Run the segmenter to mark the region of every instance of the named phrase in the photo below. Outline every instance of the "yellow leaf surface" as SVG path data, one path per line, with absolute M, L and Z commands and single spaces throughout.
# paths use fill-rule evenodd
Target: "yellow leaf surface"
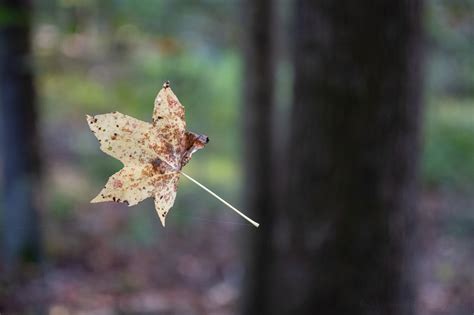
M 127 203 L 130 207 L 147 198 L 152 196 L 155 200 L 155 208 L 164 227 L 166 217 L 174 203 L 180 172 L 182 168 L 190 159 L 194 152 L 204 147 L 208 140 L 206 136 L 194 134 L 185 130 L 184 108 L 170 88 L 169 81 L 165 83 L 155 99 L 152 123 L 148 123 L 117 112 L 93 116 L 87 115 L 87 121 L 91 130 L 99 140 L 101 150 L 122 162 L 125 166 L 109 178 L 105 186 L 91 202 L 101 202 L 110 201 Z

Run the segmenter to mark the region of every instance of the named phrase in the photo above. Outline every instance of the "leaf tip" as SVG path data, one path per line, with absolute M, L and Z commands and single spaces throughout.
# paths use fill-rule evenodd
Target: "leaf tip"
M 165 226 L 165 217 L 163 217 L 159 216 L 161 222 L 163 226 L 164 228 Z

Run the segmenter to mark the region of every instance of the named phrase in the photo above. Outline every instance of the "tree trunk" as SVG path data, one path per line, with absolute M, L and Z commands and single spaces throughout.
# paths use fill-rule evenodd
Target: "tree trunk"
M 264 314 L 267 305 L 261 301 L 268 290 L 269 269 L 267 268 L 271 258 L 269 241 L 271 234 L 274 207 L 272 201 L 272 158 L 271 131 L 273 108 L 274 74 L 273 59 L 273 39 L 272 32 L 274 11 L 271 0 L 245 0 L 242 5 L 244 16 L 244 72 L 243 83 L 244 97 L 243 116 L 245 163 L 244 195 L 248 212 L 262 225 L 257 229 L 244 230 L 249 237 L 244 247 L 247 254 L 246 270 L 244 279 L 241 314 L 256 315 Z
M 294 102 L 291 119 L 292 127 L 290 135 L 288 201 L 287 211 L 288 237 L 279 247 L 278 264 L 273 280 L 274 293 L 272 314 L 349 314 L 354 315 L 385 314 L 414 314 L 414 285 L 413 242 L 415 233 L 417 176 L 421 104 L 420 56 L 422 0 L 381 1 L 319 0 L 298 0 L 296 9 Z
M 2 2 L 1 7 L 3 14 L 2 22 L 0 26 L 0 81 L 1 127 L 0 131 L 2 138 L 2 204 L 3 244 L 2 259 L 7 271 L 12 271 L 20 264 L 34 262 L 39 259 L 39 233 L 37 207 L 34 194 L 39 176 L 39 164 L 37 118 L 35 92 L 33 82 L 33 63 L 30 46 L 30 18 L 31 10 L 29 1 L 11 0 Z

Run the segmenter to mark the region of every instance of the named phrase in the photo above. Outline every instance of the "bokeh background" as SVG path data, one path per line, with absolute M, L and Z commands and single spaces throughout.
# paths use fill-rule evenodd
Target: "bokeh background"
M 188 130 L 209 135 L 211 141 L 206 149 L 198 152 L 186 168 L 190 175 L 209 186 L 230 202 L 245 209 L 243 189 L 246 168 L 243 151 L 248 139 L 244 132 L 244 44 L 248 29 L 244 30 L 243 3 L 235 0 L 176 1 L 160 0 L 116 0 L 104 1 L 82 0 L 44 0 L 33 2 L 30 13 L 31 31 L 30 35 L 37 127 L 39 166 L 39 179 L 33 187 L 33 197 L 37 205 L 38 253 L 10 265 L 5 247 L 0 254 L 0 314 L 81 314 L 237 314 L 243 292 L 247 248 L 243 240 L 252 237 L 255 229 L 185 178 L 180 181 L 176 202 L 163 229 L 150 199 L 132 208 L 113 203 L 89 204 L 109 176 L 121 167 L 121 163 L 102 153 L 85 120 L 85 115 L 118 111 L 150 122 L 154 98 L 164 80 L 170 80 L 174 91 L 186 108 Z M 426 0 L 422 16 L 424 33 L 423 130 L 420 170 L 419 219 L 420 246 L 416 260 L 421 267 L 416 277 L 417 309 L 418 314 L 473 314 L 474 303 L 474 0 Z M 277 119 L 284 117 L 291 106 L 293 70 L 291 60 L 293 1 L 273 1 L 276 19 L 271 32 L 276 38 L 274 72 L 276 84 L 275 98 Z M 5 169 L 0 183 L 4 192 L 0 212 L 3 239 L 15 238 L 18 228 L 6 223 L 6 209 L 14 210 L 18 201 L 5 195 L 13 192 Z M 21 147 L 31 143 L 13 129 L 2 128 L 2 163 L 9 153 L 6 143 Z M 3 3 L 0 7 L 0 26 L 4 33 L 7 24 L 19 17 Z M 3 104 L 2 123 L 9 119 L 9 107 Z M 288 129 L 280 128 L 277 136 L 284 139 Z M 10 43 L 2 40 L 2 49 Z M 1 82 L 8 85 L 8 77 Z

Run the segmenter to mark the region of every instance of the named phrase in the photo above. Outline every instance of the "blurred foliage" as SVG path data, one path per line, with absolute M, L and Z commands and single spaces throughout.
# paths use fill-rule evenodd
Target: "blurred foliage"
M 88 201 L 98 192 L 109 176 L 121 167 L 121 163 L 101 152 L 99 145 L 86 124 L 85 115 L 118 111 L 150 122 L 154 98 L 164 80 L 169 80 L 186 109 L 188 129 L 209 136 L 211 140 L 206 149 L 195 154 L 186 171 L 237 205 L 243 170 L 241 128 L 241 55 L 239 38 L 242 27 L 240 0 L 35 0 L 33 39 L 41 117 L 45 170 L 42 198 L 46 205 L 42 218 L 46 253 L 57 269 L 62 264 L 70 269 L 70 274 L 57 275 L 51 271 L 45 282 L 57 283 L 60 296 L 79 291 L 76 297 L 87 296 L 78 304 L 103 298 L 102 293 L 115 291 L 119 293 L 165 287 L 166 279 L 179 283 L 193 280 L 195 291 L 209 293 L 201 288 L 214 283 L 227 272 L 238 278 L 233 256 L 237 250 L 229 230 L 243 221 L 186 179 L 181 180 L 176 202 L 167 220 L 172 229 L 162 229 L 150 199 L 133 208 L 107 203 L 90 206 Z M 432 194 L 422 199 L 442 222 L 443 235 L 448 235 L 446 244 L 441 242 L 437 259 L 444 263 L 439 269 L 440 279 L 451 278 L 461 268 L 450 260 L 455 254 L 445 254 L 472 247 L 474 166 L 474 0 L 427 0 L 426 5 L 427 86 L 422 169 L 424 191 Z M 278 139 L 286 139 L 286 119 L 292 91 L 291 48 L 281 46 L 291 42 L 292 29 L 288 17 L 283 23 L 283 37 L 288 34 L 291 40 L 281 40 L 277 55 L 282 57 L 276 71 L 278 85 L 276 91 Z M 0 23 L 16 20 L 15 12 L 0 11 Z M 290 11 L 292 1 L 279 0 L 280 11 Z M 50 314 L 66 314 L 60 305 L 52 305 Z M 84 278 L 78 265 L 93 274 Z M 59 285 L 75 278 L 68 285 L 69 291 Z M 182 305 L 182 295 L 173 293 L 178 299 Z M 474 276 L 469 265 L 467 274 Z M 289 17 L 289 12 L 279 13 Z M 206 295 L 205 301 L 213 300 Z
M 96 140 L 89 131 L 83 115 L 109 112 L 115 110 L 149 121 L 155 96 L 163 81 L 170 80 L 174 90 L 186 108 L 188 129 L 209 135 L 211 141 L 205 150 L 198 153 L 187 167 L 189 172 L 232 200 L 236 200 L 242 175 L 240 130 L 241 62 L 239 35 L 241 20 L 238 14 L 239 2 L 212 0 L 195 1 L 151 0 L 136 1 L 132 0 L 46 0 L 36 3 L 34 43 L 38 73 L 37 81 L 41 104 L 44 141 L 48 157 L 48 199 L 51 204 L 51 214 L 62 220 L 74 216 L 74 207 L 86 207 L 86 203 L 101 186 L 108 176 L 120 168 L 121 163 L 99 152 Z M 424 183 L 431 187 L 465 189 L 474 183 L 473 109 L 474 85 L 474 64 L 473 51 L 474 35 L 474 0 L 432 0 L 427 3 L 428 68 L 427 112 L 425 126 L 425 142 L 422 166 Z M 219 204 L 186 180 L 182 180 L 174 212 L 184 209 L 219 208 Z M 287 56 L 278 66 L 278 79 L 277 100 L 279 125 L 285 125 L 286 104 L 291 103 L 291 67 Z M 148 228 L 138 233 L 148 214 L 141 218 L 137 211 L 130 219 L 131 231 L 139 240 Z M 179 219 L 176 213 L 176 222 L 186 224 L 185 214 Z M 284 130 L 278 130 L 278 137 L 286 138 Z
M 431 0 L 427 2 L 427 7 L 428 57 L 428 81 L 429 93 L 436 94 L 455 94 L 461 96 L 474 97 L 474 0 Z
M 422 171 L 424 182 L 430 186 L 440 187 L 444 189 L 459 190 L 466 192 L 474 187 L 474 131 L 474 0 L 429 0 L 426 5 L 427 39 L 427 84 L 426 99 L 428 104 L 425 119 L 425 130 L 424 151 L 422 161 Z
M 149 1 L 116 0 L 108 1 L 76 0 L 47 0 L 36 3 L 36 18 L 33 38 L 37 69 L 37 83 L 41 105 L 42 131 L 48 171 L 46 175 L 47 225 L 53 229 L 54 222 L 73 222 L 90 212 L 88 201 L 97 193 L 110 175 L 121 168 L 120 162 L 102 153 L 96 140 L 87 127 L 85 115 L 118 111 L 150 122 L 155 96 L 165 79 L 171 81 L 173 89 L 186 109 L 186 117 L 189 130 L 208 135 L 211 140 L 205 151 L 198 152 L 187 167 L 187 172 L 216 190 L 228 199 L 237 203 L 242 169 L 240 161 L 240 59 L 238 38 L 237 1 Z M 209 216 L 205 209 L 222 211 L 222 206 L 214 199 L 183 178 L 169 223 L 184 227 L 197 218 Z M 153 205 L 149 202 L 144 202 L 131 212 L 123 207 L 128 214 L 128 220 L 118 237 L 126 243 L 133 242 L 137 245 L 151 245 L 157 241 Z M 46 238 L 54 244 L 55 232 L 48 232 Z M 58 247 L 48 246 L 51 250 L 58 254 Z
M 426 123 L 426 130 L 423 159 L 422 158 L 423 176 L 427 184 L 442 186 L 445 188 L 461 189 L 468 190 L 474 188 L 474 99 L 461 100 L 450 98 L 452 99 L 440 99 L 432 100 L 431 104 L 428 108 Z

